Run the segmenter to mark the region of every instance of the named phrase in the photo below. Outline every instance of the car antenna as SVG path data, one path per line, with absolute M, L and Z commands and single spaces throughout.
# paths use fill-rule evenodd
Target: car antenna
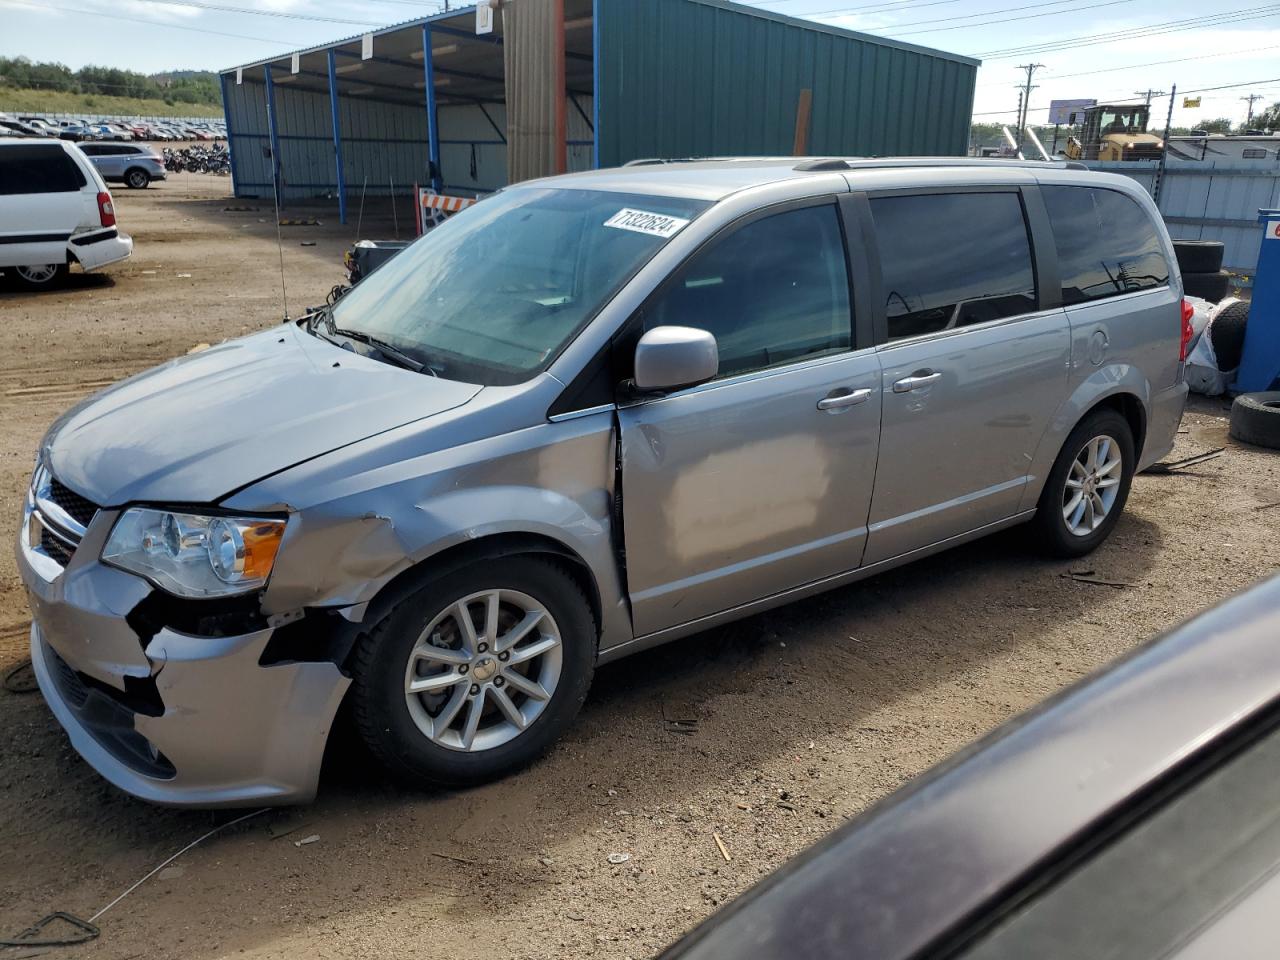
M 367 188 L 368 175 L 366 175 L 363 181 L 355 235 L 355 239 L 358 241 L 360 237 L 365 199 Z
M 279 189 L 279 178 L 278 171 L 273 177 L 273 190 L 278 251 L 281 281 L 281 287 L 283 311 L 283 322 L 289 322 L 290 318 L 288 309 L 287 292 L 283 254 Z M 276 171 L 279 169 L 273 161 L 273 166 Z

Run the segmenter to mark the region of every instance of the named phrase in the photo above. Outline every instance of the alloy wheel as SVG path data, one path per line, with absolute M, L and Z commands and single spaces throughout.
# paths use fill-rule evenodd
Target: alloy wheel
M 434 743 L 452 750 L 471 752 L 493 749 L 516 738 L 543 713 L 554 694 L 562 673 L 563 651 L 559 627 L 544 605 L 528 595 L 514 590 L 491 589 L 464 596 L 435 617 L 420 634 L 409 655 L 404 681 L 404 692 L 410 715 L 419 730 Z
M 58 272 L 58 264 L 48 264 L 36 266 L 19 266 L 14 268 L 16 273 L 31 284 L 42 284 L 51 282 L 56 276 Z
M 1113 507 L 1119 492 L 1123 470 L 1120 446 L 1111 436 L 1101 435 L 1089 440 L 1081 449 L 1073 461 L 1065 482 L 1062 498 L 1062 515 L 1068 530 L 1079 538 L 1089 536 L 1103 524 Z

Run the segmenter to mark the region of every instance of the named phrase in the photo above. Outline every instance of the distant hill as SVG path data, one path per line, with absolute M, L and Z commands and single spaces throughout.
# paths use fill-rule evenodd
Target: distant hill
M 52 90 L 17 89 L 0 84 L 0 113 L 45 115 L 62 114 L 98 116 L 149 117 L 223 117 L 221 105 L 207 104 L 167 103 L 163 100 L 74 93 Z
M 198 105 L 221 107 L 221 93 L 217 76 L 209 71 L 175 70 L 149 75 L 117 68 L 88 65 L 74 72 L 62 63 L 33 61 L 20 55 L 14 58 L 0 57 L 0 86 L 20 90 L 128 98 L 153 101 L 172 106 L 181 105 L 185 108 Z

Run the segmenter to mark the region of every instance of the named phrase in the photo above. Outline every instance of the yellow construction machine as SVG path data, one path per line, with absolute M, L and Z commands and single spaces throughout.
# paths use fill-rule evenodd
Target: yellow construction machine
M 1079 137 L 1069 137 L 1065 155 L 1072 160 L 1134 160 L 1159 159 L 1163 150 L 1163 142 L 1161 138 L 1147 131 L 1150 109 L 1148 105 L 1112 104 L 1101 104 L 1086 109 Z

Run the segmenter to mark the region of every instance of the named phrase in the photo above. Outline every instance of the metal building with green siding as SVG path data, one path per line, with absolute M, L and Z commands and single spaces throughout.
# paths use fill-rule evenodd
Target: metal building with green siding
M 722 0 L 597 0 L 595 19 L 599 122 L 596 133 L 601 165 L 613 165 L 639 157 L 685 157 L 724 155 L 791 154 L 799 99 L 804 88 L 813 91 L 806 153 L 821 156 L 963 155 L 967 148 L 978 60 L 818 24 Z
M 724 0 L 502 0 L 489 32 L 479 33 L 477 8 L 456 9 L 224 70 L 220 75 L 237 196 L 279 196 L 284 200 L 334 197 L 344 222 L 348 198 L 367 194 L 408 196 L 412 184 L 430 184 L 448 194 L 475 196 L 528 176 L 620 164 L 634 159 L 793 154 L 799 142 L 810 156 L 961 155 L 966 150 L 978 63 L 972 59 L 803 20 Z

